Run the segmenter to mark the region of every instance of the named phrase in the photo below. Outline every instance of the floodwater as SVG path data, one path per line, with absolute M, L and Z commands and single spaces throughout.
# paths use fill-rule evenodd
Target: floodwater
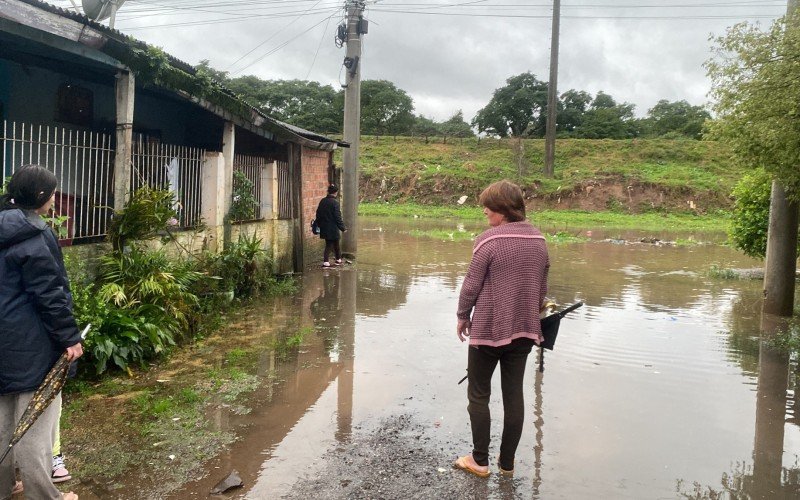
M 800 439 L 795 400 L 796 365 L 759 340 L 760 283 L 708 277 L 710 266 L 741 268 L 759 265 L 721 244 L 677 247 L 595 241 L 551 245 L 550 297 L 564 305 L 583 300 L 586 305 L 563 320 L 555 351 L 546 353 L 544 373 L 536 371 L 536 356 L 530 356 L 525 385 L 526 423 L 517 454 L 513 496 L 521 498 L 683 498 L 687 497 L 790 498 L 798 494 Z M 187 484 L 173 498 L 206 498 L 210 489 L 233 468 L 239 471 L 246 485 L 228 496 L 258 499 L 284 497 L 329 465 L 328 456 L 397 415 L 407 415 L 427 431 L 426 445 L 442 458 L 434 474 L 465 474 L 449 468 L 453 459 L 471 450 L 465 385 L 456 383 L 465 374 L 467 345 L 458 342 L 455 331 L 458 292 L 470 258 L 471 240 L 443 241 L 411 235 L 414 229 L 481 230 L 480 224 L 459 228 L 456 223 L 363 219 L 357 266 L 336 270 L 309 269 L 297 297 L 282 304 L 301 326 L 313 327 L 297 356 L 283 362 L 266 349 L 258 372 L 267 382 L 252 395 L 253 412 L 242 416 L 220 413 L 213 418 L 220 429 L 235 429 L 242 438 L 205 467 L 206 477 Z M 498 374 L 492 400 L 493 456 L 498 449 L 502 410 Z M 593 238 L 653 236 L 646 234 L 593 231 Z M 499 479 L 491 478 L 483 496 L 502 497 Z M 252 323 L 257 329 L 262 308 L 253 306 Z M 718 240 L 725 235 L 696 235 L 697 239 Z M 404 497 L 434 497 L 420 490 Z M 677 235 L 654 235 L 668 241 Z

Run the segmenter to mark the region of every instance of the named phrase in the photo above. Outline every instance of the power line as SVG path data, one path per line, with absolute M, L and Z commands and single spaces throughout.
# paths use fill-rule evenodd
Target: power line
M 170 27 L 193 26 L 199 26 L 219 24 L 223 24 L 235 22 L 259 20 L 264 18 L 277 19 L 287 17 L 292 17 L 305 12 L 303 11 L 293 11 L 273 14 L 253 15 L 243 15 L 228 19 L 204 20 L 159 24 L 126 27 L 125 31 L 133 31 L 147 29 Z M 321 8 L 307 14 L 312 14 L 336 12 L 340 9 L 325 8 Z
M 325 38 L 330 21 L 331 17 L 329 17 L 326 22 L 325 27 L 323 30 L 322 35 L 308 71 L 306 75 L 305 79 L 308 80 L 315 63 L 323 42 Z
M 740 19 L 744 18 L 757 19 L 771 19 L 779 16 L 778 15 L 758 14 L 749 15 L 741 14 L 739 15 L 700 15 L 650 16 L 610 16 L 588 15 L 584 16 L 578 15 L 563 15 L 562 18 L 577 19 L 609 19 L 632 20 L 667 20 L 671 19 L 680 20 L 690 20 L 695 19 L 699 20 L 720 19 Z M 535 15 L 521 14 L 495 14 L 473 13 L 438 12 L 372 9 L 370 10 L 374 12 L 404 14 L 410 14 L 467 17 L 498 18 L 512 19 L 516 18 L 527 19 L 549 19 L 552 17 L 548 14 Z
M 229 66 L 229 70 L 232 68 L 243 59 L 256 50 L 265 44 L 297 21 L 309 12 L 320 3 L 321 0 L 317 0 L 311 7 L 302 14 L 301 14 L 263 41 L 257 45 L 252 49 L 240 57 Z
M 314 28 L 333 17 L 334 14 L 331 15 L 323 19 L 311 26 L 307 29 L 274 48 L 242 68 L 241 68 L 235 72 L 239 73 L 259 62 L 265 58 L 277 52 L 301 36 L 310 31 Z

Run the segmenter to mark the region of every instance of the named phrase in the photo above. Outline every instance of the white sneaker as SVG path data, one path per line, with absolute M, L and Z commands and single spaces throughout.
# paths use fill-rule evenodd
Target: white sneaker
M 52 473 L 51 478 L 53 483 L 58 483 L 68 481 L 72 479 L 72 477 L 66 468 L 64 463 L 63 456 L 59 454 L 52 457 Z
M 329 267 L 331 266 L 329 262 L 326 261 L 322 263 L 322 267 Z

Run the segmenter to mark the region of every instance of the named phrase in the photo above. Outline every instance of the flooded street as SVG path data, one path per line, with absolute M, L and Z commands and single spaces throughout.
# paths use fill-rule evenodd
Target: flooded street
M 172 494 L 171 498 L 203 498 L 232 469 L 238 470 L 246 486 L 227 495 L 232 498 L 464 498 L 683 498 L 724 493 L 755 498 L 793 498 L 798 492 L 800 429 L 796 418 L 795 367 L 786 357 L 758 344 L 761 281 L 722 280 L 708 276 L 709 267 L 754 267 L 759 264 L 722 245 L 659 246 L 598 241 L 548 245 L 552 262 L 549 295 L 563 305 L 580 300 L 587 304 L 563 321 L 555 351 L 546 353 L 544 374 L 536 370 L 537 356 L 530 356 L 525 384 L 526 418 L 513 480 L 493 476 L 485 482 L 450 468 L 454 458 L 471 450 L 465 383 L 456 385 L 465 373 L 467 348 L 455 335 L 457 295 L 470 258 L 472 240 L 443 241 L 411 233 L 434 228 L 458 232 L 456 223 L 367 219 L 362 222 L 358 266 L 337 270 L 311 269 L 305 274 L 298 297 L 280 300 L 272 307 L 253 306 L 247 323 L 256 335 L 278 309 L 288 323 L 305 331 L 299 351 L 287 354 L 267 341 L 257 364 L 261 385 L 247 400 L 253 411 L 243 415 L 221 409 L 212 416 L 218 430 L 238 432 L 240 439 L 195 475 L 204 476 Z M 499 446 L 502 406 L 497 375 L 492 398 L 492 471 Z M 619 232 L 600 237 L 634 237 Z M 655 235 L 666 240 L 676 235 Z

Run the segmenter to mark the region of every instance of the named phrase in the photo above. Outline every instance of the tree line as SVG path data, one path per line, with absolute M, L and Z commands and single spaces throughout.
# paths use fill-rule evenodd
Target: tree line
M 415 113 L 413 101 L 407 92 L 386 80 L 364 80 L 361 85 L 361 132 L 366 135 L 410 135 L 426 137 L 471 137 L 477 133 L 500 137 L 544 137 L 547 111 L 547 82 L 540 81 L 530 71 L 509 78 L 504 86 L 495 90 L 488 104 L 478 112 L 471 122 L 466 121 L 461 110 L 455 111 L 447 120 L 439 121 Z M 588 92 L 571 89 L 558 96 L 557 132 L 560 137 L 600 139 L 621 139 L 639 137 L 701 138 L 704 123 L 711 115 L 701 106 L 693 106 L 684 100 L 672 102 L 663 99 L 649 110 L 645 118 L 635 118 L 633 104 L 616 101 L 612 96 L 601 91 L 594 96 Z M 270 116 L 306 129 L 332 134 L 342 134 L 344 91 L 309 80 L 264 80 L 252 75 L 232 78 L 227 73 L 210 68 L 208 60 L 202 60 L 197 70 L 212 77 Z

